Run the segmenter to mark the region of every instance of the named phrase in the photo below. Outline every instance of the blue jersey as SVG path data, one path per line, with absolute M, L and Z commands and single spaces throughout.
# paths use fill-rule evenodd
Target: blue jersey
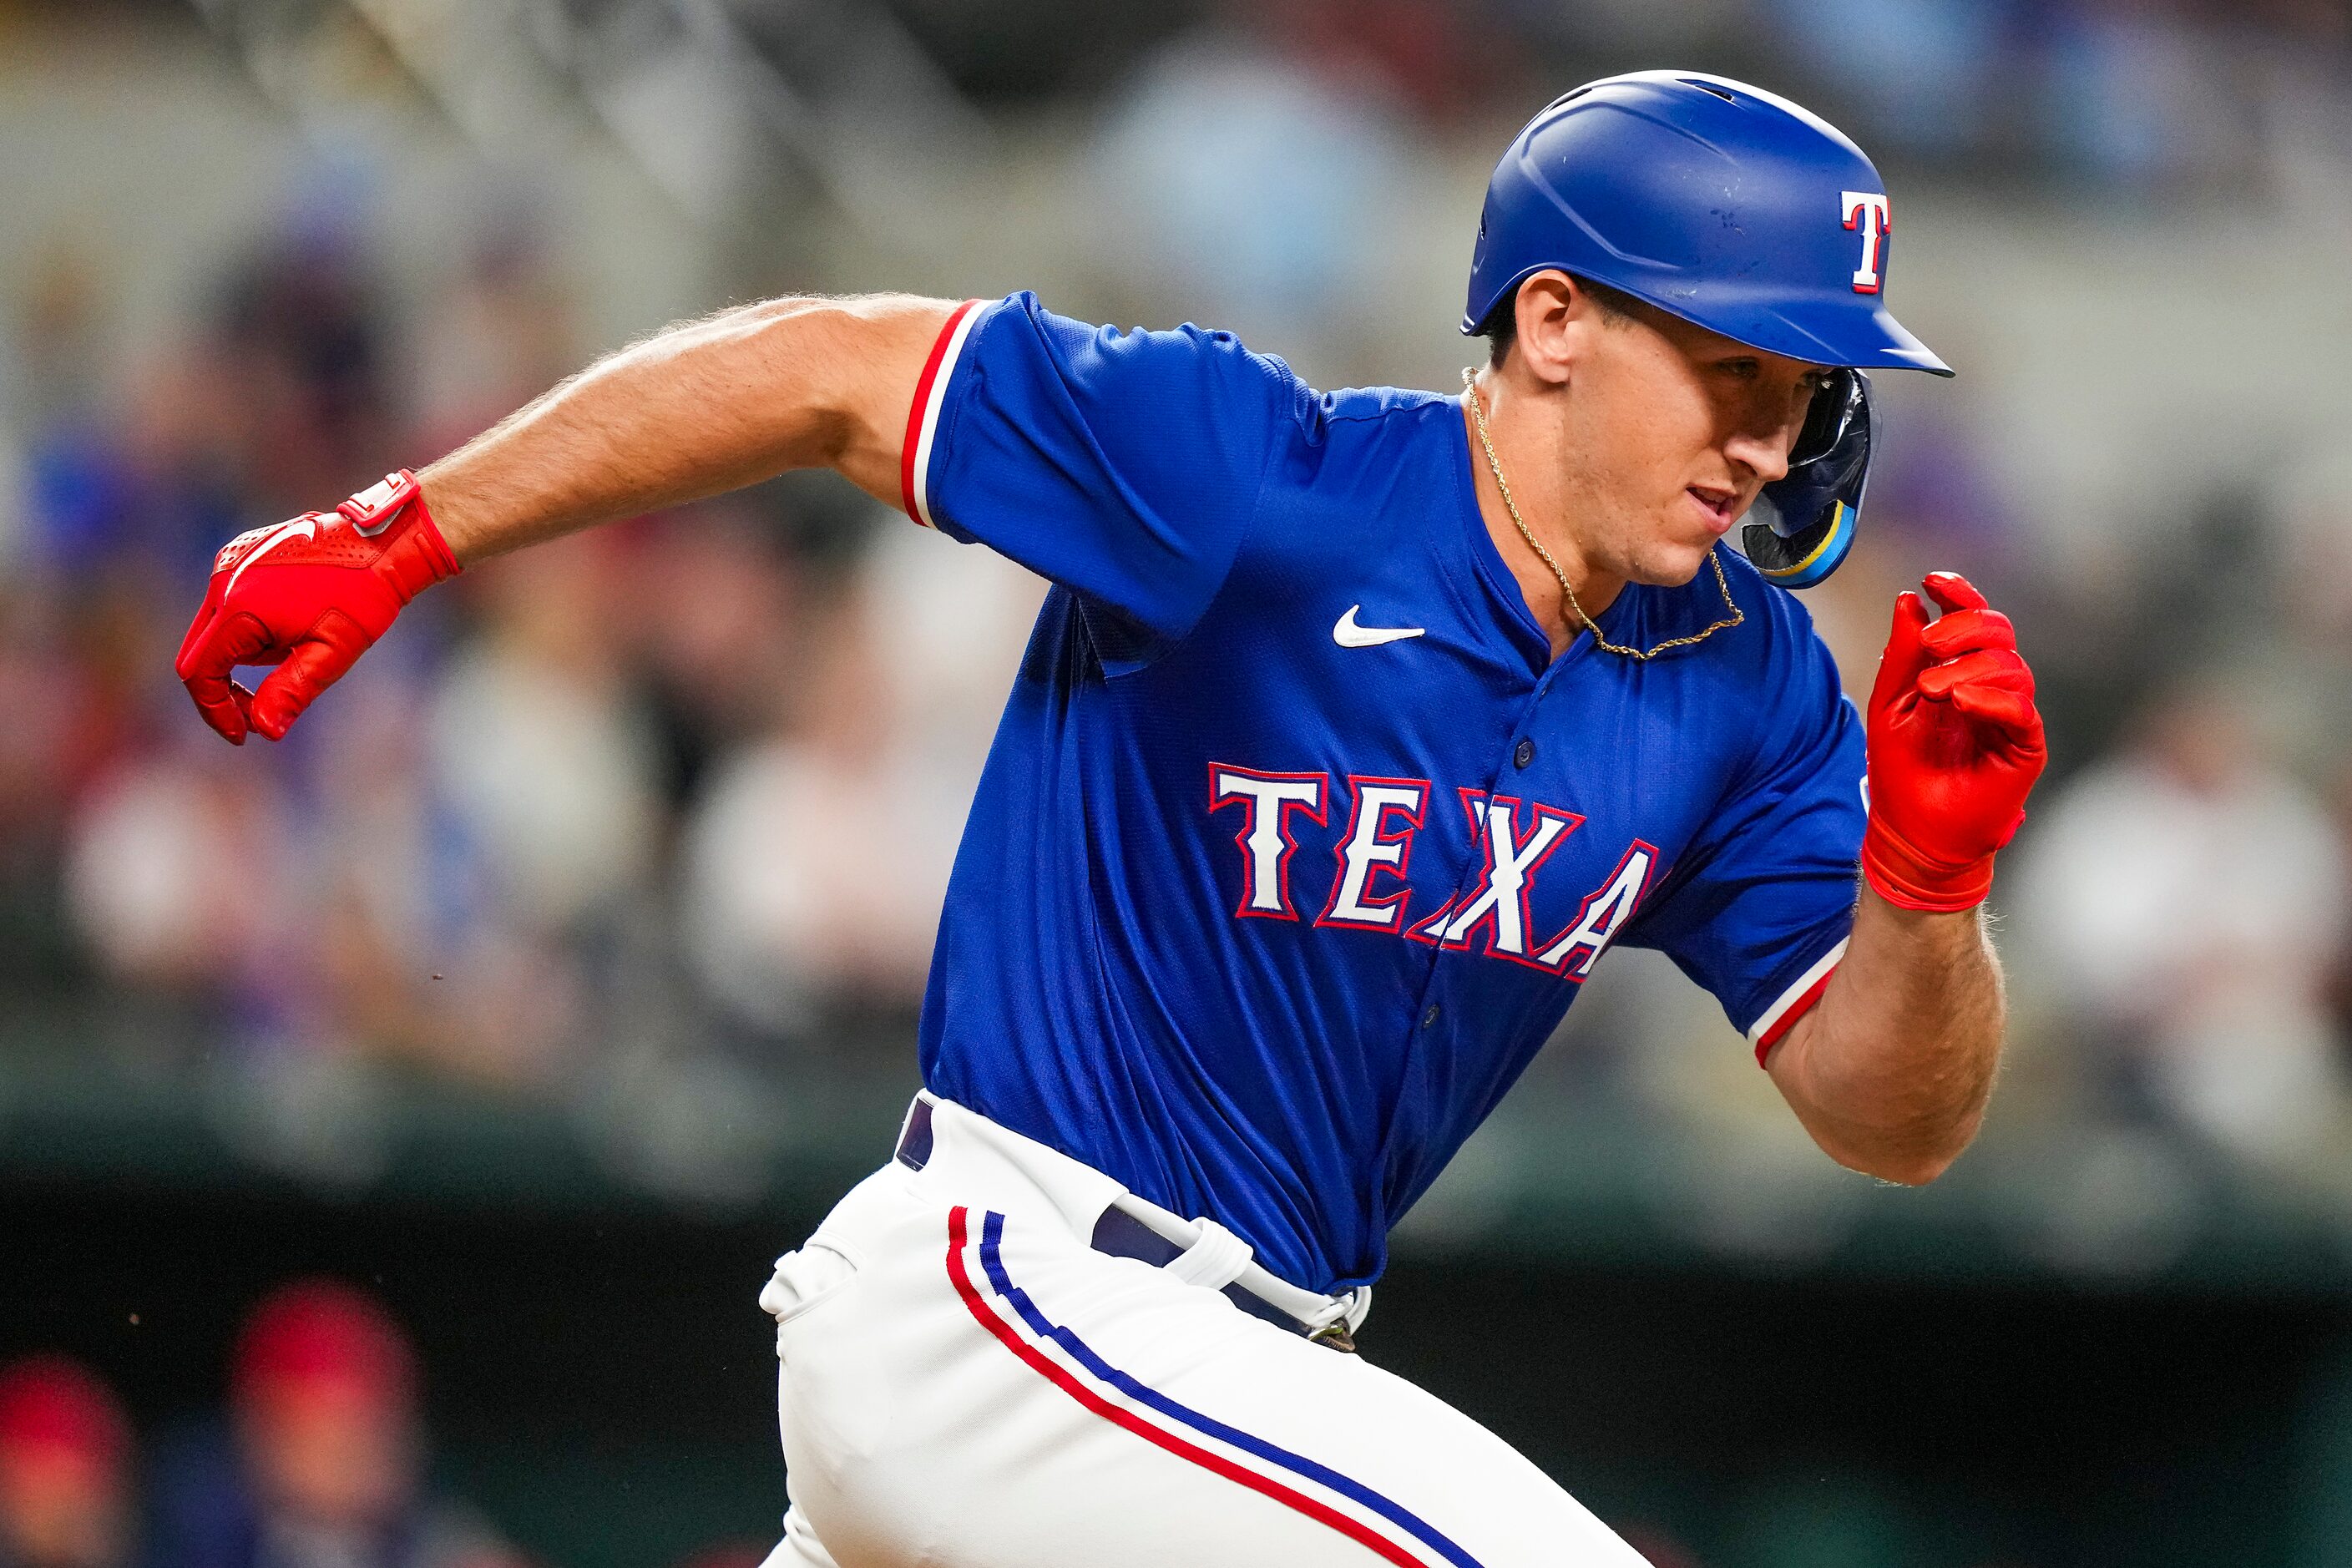
M 1460 399 L 1388 388 L 1315 394 L 1284 365 L 1214 331 L 1119 332 L 1055 318 L 1027 294 L 961 309 L 940 336 L 914 401 L 902 477 L 916 520 L 999 551 L 1054 582 L 1024 659 L 955 861 L 922 1015 L 920 1067 L 929 1088 L 1087 1162 L 1166 1208 L 1220 1220 L 1291 1281 L 1334 1291 L 1379 1275 L 1388 1231 L 1511 1086 L 1613 943 L 1663 950 L 1764 1047 L 1820 994 L 1851 930 L 1864 816 L 1862 727 L 1802 607 L 1734 554 L 1724 561 L 1745 624 L 1642 664 L 1578 641 L 1557 660 L 1480 516 Z M 1628 585 L 1598 621 L 1611 641 L 1640 647 L 1703 628 L 1723 610 L 1712 571 L 1680 589 Z

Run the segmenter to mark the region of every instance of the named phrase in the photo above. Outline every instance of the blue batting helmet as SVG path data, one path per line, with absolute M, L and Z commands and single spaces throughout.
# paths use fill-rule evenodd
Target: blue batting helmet
M 1480 332 L 1534 273 L 1556 268 L 1609 287 L 1747 345 L 1846 371 L 1822 390 L 1792 453 L 1790 476 L 1768 487 L 1743 537 L 1752 561 L 1784 586 L 1807 587 L 1832 572 L 1853 544 L 1874 424 L 1864 370 L 1908 367 L 1949 376 L 1950 369 L 1885 309 L 1892 223 L 1884 182 L 1862 150 L 1832 126 L 1793 102 L 1733 79 L 1691 72 L 1645 71 L 1590 82 L 1553 102 L 1520 132 L 1494 170 L 1479 229 L 1462 331 Z

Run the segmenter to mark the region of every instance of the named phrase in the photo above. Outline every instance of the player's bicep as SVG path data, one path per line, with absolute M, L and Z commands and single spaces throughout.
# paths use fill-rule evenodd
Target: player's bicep
M 839 471 L 862 490 L 895 509 L 901 504 L 904 458 L 910 416 L 925 370 L 946 324 L 961 303 L 902 294 L 808 301 L 784 317 L 774 341 L 779 382 L 805 389 L 820 462 Z

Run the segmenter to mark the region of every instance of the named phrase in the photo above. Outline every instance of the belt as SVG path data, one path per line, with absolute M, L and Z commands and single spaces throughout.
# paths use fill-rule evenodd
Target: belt
M 1096 1219 L 1088 1241 L 1094 1250 L 1169 1269 L 1205 1248 L 1221 1252 L 1222 1293 L 1244 1312 L 1318 1343 L 1353 1353 L 1352 1335 L 1369 1311 L 1370 1290 L 1362 1286 L 1339 1298 L 1309 1291 L 1277 1279 L 1249 1259 L 1249 1248 L 1210 1221 L 1187 1221 L 1129 1194 L 1121 1194 Z M 898 1163 L 918 1172 L 930 1163 L 935 1139 L 932 1099 L 919 1093 L 903 1125 L 894 1156 Z

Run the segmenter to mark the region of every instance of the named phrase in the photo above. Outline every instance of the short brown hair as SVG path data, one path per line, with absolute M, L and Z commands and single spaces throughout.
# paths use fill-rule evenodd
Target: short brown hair
M 1499 368 L 1517 337 L 1516 302 L 1518 290 L 1516 287 L 1498 302 L 1476 335 L 1484 336 L 1489 343 L 1490 366 Z M 1577 288 L 1590 295 L 1601 311 L 1604 322 L 1612 325 L 1635 320 L 1640 302 L 1619 289 L 1570 274 Z

